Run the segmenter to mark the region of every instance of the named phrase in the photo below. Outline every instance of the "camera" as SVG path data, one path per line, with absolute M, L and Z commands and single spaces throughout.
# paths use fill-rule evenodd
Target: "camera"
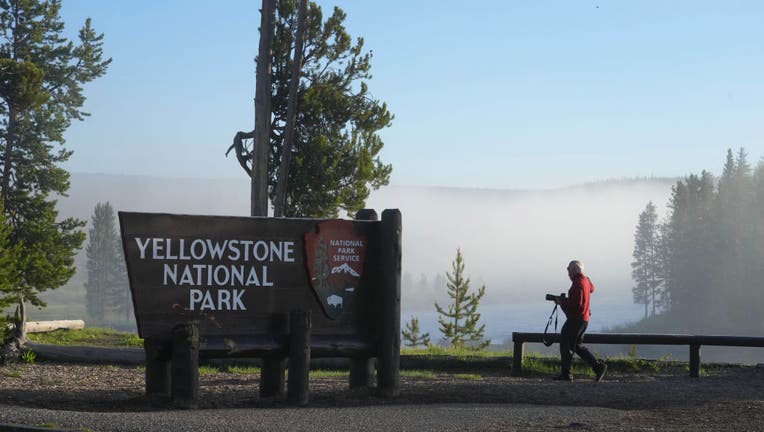
M 563 300 L 567 298 L 567 297 L 565 293 L 561 293 L 560 295 L 546 294 L 545 300 L 549 301 Z

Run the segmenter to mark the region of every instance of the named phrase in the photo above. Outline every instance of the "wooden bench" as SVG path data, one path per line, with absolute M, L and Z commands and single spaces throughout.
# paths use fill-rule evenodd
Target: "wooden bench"
M 689 377 L 699 377 L 700 367 L 700 349 L 701 345 L 713 346 L 758 347 L 764 347 L 764 337 L 719 336 L 699 335 L 665 334 L 623 334 L 587 333 L 584 337 L 584 344 L 652 345 L 689 345 Z M 513 363 L 511 372 L 512 376 L 520 376 L 522 372 L 524 343 L 544 343 L 544 333 L 513 332 L 512 339 L 514 343 Z M 555 343 L 559 343 L 559 334 L 547 335 L 547 339 Z
M 290 371 L 287 386 L 287 395 L 290 402 L 300 405 L 307 404 L 309 364 L 311 358 L 341 357 L 350 358 L 350 388 L 373 386 L 375 370 L 383 386 L 382 375 L 389 374 L 387 362 L 374 360 L 386 354 L 377 341 L 370 337 L 331 335 L 311 335 L 311 313 L 296 311 L 290 314 L 290 332 L 281 336 L 267 335 L 200 336 L 196 325 L 192 323 L 175 326 L 172 339 L 148 338 L 144 340 L 146 359 L 146 393 L 170 395 L 178 405 L 191 407 L 195 406 L 198 399 L 199 387 L 198 369 L 200 360 L 227 358 L 259 358 L 263 359 L 260 387 L 261 396 L 274 396 L 280 394 L 284 386 L 284 368 L 287 359 Z

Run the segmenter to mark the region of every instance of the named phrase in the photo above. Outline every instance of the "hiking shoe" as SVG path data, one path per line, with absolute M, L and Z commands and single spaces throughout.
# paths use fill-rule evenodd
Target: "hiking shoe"
M 572 375 L 568 374 L 561 374 L 559 375 L 554 377 L 553 380 L 560 381 L 566 381 L 571 382 L 574 380 L 573 379 Z
M 598 362 L 594 369 L 595 371 L 595 381 L 600 382 L 604 379 L 607 369 L 607 365 L 603 362 Z

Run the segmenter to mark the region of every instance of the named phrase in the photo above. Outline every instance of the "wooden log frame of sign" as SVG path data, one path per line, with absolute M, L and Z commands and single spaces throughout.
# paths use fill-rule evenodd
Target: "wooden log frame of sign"
M 282 397 L 286 385 L 288 402 L 305 406 L 309 400 L 308 370 L 311 357 L 350 357 L 350 388 L 373 386 L 376 363 L 377 391 L 386 398 L 399 395 L 400 329 L 401 215 L 398 210 L 385 210 L 380 221 L 375 210 L 361 210 L 353 221 L 248 217 L 200 216 L 119 212 L 120 225 L 139 335 L 143 337 L 146 360 L 146 394 L 170 397 L 179 407 L 197 407 L 199 395 L 199 359 L 245 357 L 262 359 L 260 397 Z M 290 366 L 289 383 L 284 380 L 287 361 Z

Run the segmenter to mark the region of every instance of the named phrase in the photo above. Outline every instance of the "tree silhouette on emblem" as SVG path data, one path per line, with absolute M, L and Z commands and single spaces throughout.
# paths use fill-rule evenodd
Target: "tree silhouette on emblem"
M 316 250 L 314 261 L 314 267 L 316 284 L 315 285 L 318 292 L 324 292 L 330 288 L 328 279 L 330 275 L 330 271 L 328 263 L 328 251 L 327 246 L 322 237 L 320 237 Z

